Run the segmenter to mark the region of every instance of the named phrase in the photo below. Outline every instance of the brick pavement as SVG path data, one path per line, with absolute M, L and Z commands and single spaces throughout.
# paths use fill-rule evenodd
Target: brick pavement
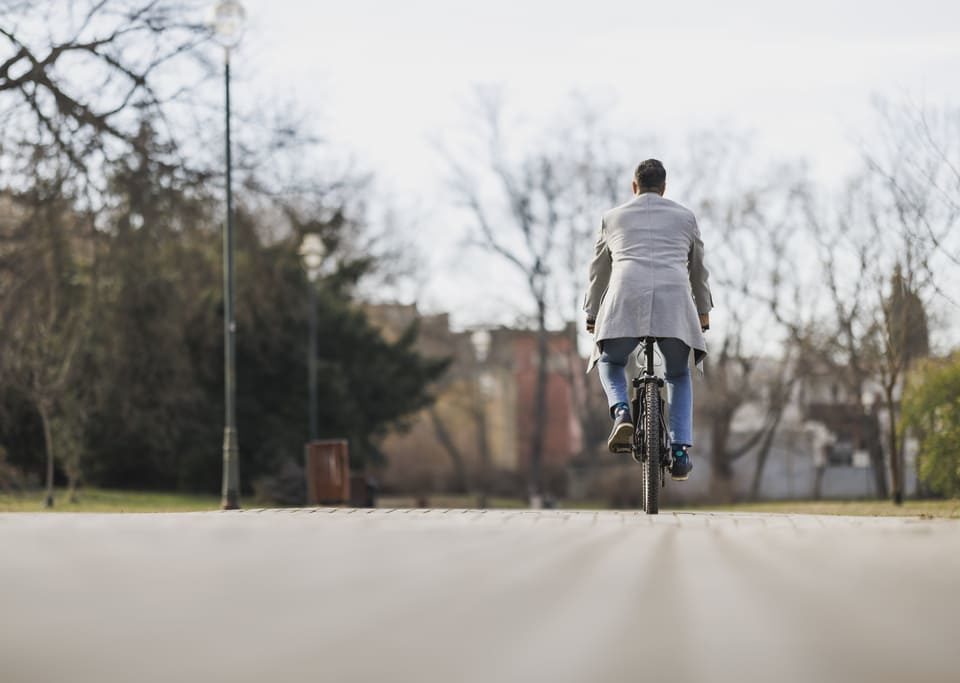
M 655 517 L 629 512 L 302 509 L 180 514 L 0 514 L 0 679 L 1 683 L 200 681 L 639 681 L 960 681 L 960 650 L 954 643 L 960 604 L 960 523 L 942 520 L 721 513 L 666 513 Z

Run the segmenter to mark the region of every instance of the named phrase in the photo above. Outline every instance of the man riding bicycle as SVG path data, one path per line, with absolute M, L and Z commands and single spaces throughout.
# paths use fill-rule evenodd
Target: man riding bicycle
M 632 184 L 634 199 L 604 213 L 589 273 L 589 283 L 584 304 L 588 331 L 593 333 L 596 343 L 587 372 L 598 364 L 601 383 L 606 394 L 614 423 L 607 445 L 612 452 L 629 451 L 633 436 L 626 376 L 626 362 L 643 337 L 655 337 L 666 364 L 665 380 L 671 386 L 670 422 L 673 480 L 686 480 L 692 468 L 689 451 L 693 444 L 693 395 L 689 360 L 691 348 L 698 366 L 707 353 L 703 332 L 709 328 L 709 313 L 713 307 L 700 232 L 692 211 L 664 197 L 667 174 L 660 160 L 648 159 L 637 167 Z

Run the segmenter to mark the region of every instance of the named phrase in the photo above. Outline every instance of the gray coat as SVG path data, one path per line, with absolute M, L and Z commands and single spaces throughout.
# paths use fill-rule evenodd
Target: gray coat
M 694 350 L 695 363 L 699 364 L 706 354 L 706 344 L 697 315 L 711 312 L 713 302 L 708 283 L 708 271 L 704 265 L 703 244 L 694 214 L 688 209 L 655 193 L 643 193 L 625 204 L 604 213 L 589 272 L 589 284 L 584 303 L 588 318 L 596 318 L 595 346 L 588 368 L 588 373 L 600 358 L 599 342 L 605 339 L 646 336 L 679 338 Z

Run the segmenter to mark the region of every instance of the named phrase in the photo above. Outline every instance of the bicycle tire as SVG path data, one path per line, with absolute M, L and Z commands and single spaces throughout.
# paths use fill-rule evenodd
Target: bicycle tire
M 643 474 L 643 509 L 648 514 L 659 514 L 659 502 L 661 465 L 660 421 L 661 423 L 659 394 L 655 384 L 651 383 L 645 388 L 643 405 L 644 431 L 642 468 Z

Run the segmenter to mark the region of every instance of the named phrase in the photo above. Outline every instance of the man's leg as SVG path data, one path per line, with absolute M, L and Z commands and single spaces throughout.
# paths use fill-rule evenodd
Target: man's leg
M 670 427 L 672 435 L 671 446 L 674 463 L 671 473 L 674 479 L 682 480 L 687 478 L 692 467 L 687 450 L 693 445 L 693 404 L 692 379 L 689 367 L 690 348 L 683 341 L 673 338 L 664 338 L 657 341 L 664 358 L 666 367 L 665 378 L 671 387 L 670 420 Z
M 626 364 L 630 355 L 639 343 L 639 339 L 633 338 L 614 338 L 600 341 L 601 352 L 598 367 L 601 383 L 606 394 L 612 415 L 615 407 L 622 403 L 629 404 L 629 398 L 626 373 Z
M 608 441 L 608 448 L 613 452 L 629 450 L 632 439 L 633 429 L 630 414 L 626 372 L 625 367 L 631 353 L 640 341 L 635 338 L 618 338 L 600 341 L 601 354 L 598 367 L 601 383 L 607 396 L 614 425 Z

